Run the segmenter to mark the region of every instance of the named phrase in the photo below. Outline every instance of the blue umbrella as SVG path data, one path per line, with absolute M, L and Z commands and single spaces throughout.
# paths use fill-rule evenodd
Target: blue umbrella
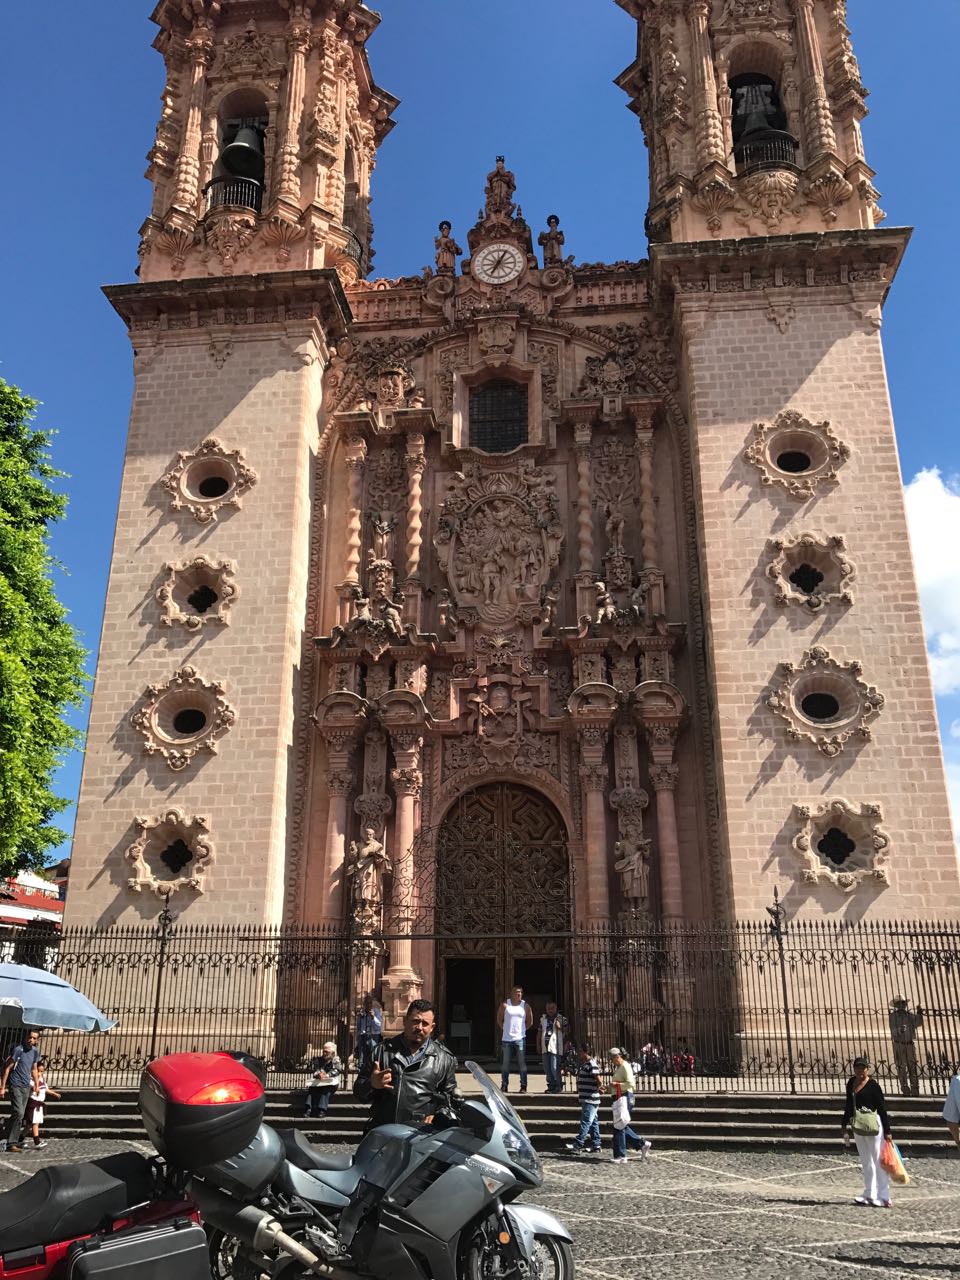
M 82 994 L 58 976 L 41 969 L 10 963 L 0 963 L 0 1028 L 44 1027 L 94 1031 L 105 1031 L 116 1025 L 116 1021 L 108 1018 Z

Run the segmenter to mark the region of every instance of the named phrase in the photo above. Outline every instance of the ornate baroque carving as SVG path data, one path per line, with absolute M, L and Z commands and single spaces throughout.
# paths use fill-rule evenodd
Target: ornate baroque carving
M 824 648 L 817 646 L 808 651 L 798 665 L 788 662 L 780 664 L 779 672 L 782 682 L 767 699 L 767 706 L 788 724 L 788 736 L 795 741 L 806 740 L 814 743 L 822 753 L 830 757 L 838 756 L 849 740 L 855 736 L 867 742 L 871 739 L 870 722 L 876 718 L 884 704 L 883 695 L 860 679 L 862 668 L 860 662 L 840 663 Z
M 803 502 L 813 497 L 818 489 L 838 482 L 838 470 L 850 455 L 849 447 L 837 437 L 828 422 L 813 423 L 794 410 L 780 412 L 772 424 L 756 423 L 753 428 L 753 438 L 744 453 L 744 458 L 759 470 L 763 485 L 778 485 L 794 498 Z
M 160 754 L 170 769 L 177 771 L 184 769 L 202 751 L 216 755 L 219 740 L 235 722 L 235 713 L 223 697 L 224 687 L 216 682 L 205 682 L 193 666 L 185 665 L 173 674 L 166 683 L 148 685 L 144 695 L 145 701 L 131 717 L 131 724 L 144 738 L 144 752 L 149 755 Z
M 209 623 L 229 625 L 230 619 L 229 612 L 239 592 L 234 582 L 235 565 L 229 560 L 215 560 L 201 554 L 191 559 L 164 564 L 166 576 L 156 593 L 156 599 L 161 607 L 161 626 L 180 625 L 189 630 L 199 630 Z
M 855 565 L 847 558 L 845 540 L 841 535 L 828 536 L 809 532 L 803 532 L 790 537 L 785 536 L 768 540 L 767 547 L 770 557 L 764 572 L 774 585 L 774 601 L 779 606 L 802 605 L 814 613 L 830 603 L 853 604 L 851 587 L 855 574 Z
M 880 804 L 862 804 L 857 808 L 842 798 L 811 806 L 795 804 L 793 813 L 799 827 L 792 839 L 792 846 L 799 858 L 801 867 L 798 879 L 805 884 L 829 883 L 849 894 L 864 880 L 888 886 L 889 835 L 881 828 L 882 812 Z
M 258 481 L 257 473 L 247 463 L 241 450 L 228 450 L 216 437 L 207 437 L 194 451 L 179 451 L 175 465 L 161 477 L 159 483 L 171 496 L 170 507 L 176 511 L 187 509 L 201 525 L 215 521 L 222 510 L 229 507 L 241 508 L 243 495 Z
M 147 889 L 165 898 L 180 890 L 188 888 L 203 893 L 205 878 L 214 857 L 214 847 L 209 837 L 209 819 L 204 815 L 186 816 L 179 808 L 172 808 L 155 817 L 136 817 L 133 822 L 138 836 L 124 851 L 124 857 L 131 865 L 131 875 L 126 884 L 135 893 Z

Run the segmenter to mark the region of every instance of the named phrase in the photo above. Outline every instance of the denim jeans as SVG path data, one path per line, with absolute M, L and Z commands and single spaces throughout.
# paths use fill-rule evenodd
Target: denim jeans
M 574 1145 L 581 1149 L 599 1150 L 601 1146 L 601 1137 L 598 1117 L 599 1103 L 583 1102 L 581 1106 L 581 1115 L 578 1133 L 574 1141 Z
M 331 1098 L 336 1091 L 336 1086 L 310 1085 L 307 1090 L 307 1110 L 320 1115 L 327 1114 Z
M 501 1087 L 505 1092 L 509 1086 L 509 1075 L 512 1068 L 512 1063 L 515 1057 L 520 1077 L 520 1087 L 525 1090 L 527 1086 L 527 1067 L 525 1057 L 525 1041 L 502 1041 Z
M 542 1057 L 546 1078 L 547 1091 L 559 1091 L 561 1087 L 561 1079 L 559 1067 L 560 1058 L 558 1054 L 554 1053 L 544 1053 Z
M 31 1091 L 29 1087 L 22 1087 L 14 1086 L 8 1088 L 8 1095 L 11 1111 L 11 1116 L 8 1124 L 7 1135 L 8 1146 L 19 1144 L 26 1110 Z
M 615 1158 L 626 1156 L 628 1143 L 635 1150 L 641 1150 L 644 1139 L 629 1126 L 621 1130 L 613 1129 L 613 1154 Z

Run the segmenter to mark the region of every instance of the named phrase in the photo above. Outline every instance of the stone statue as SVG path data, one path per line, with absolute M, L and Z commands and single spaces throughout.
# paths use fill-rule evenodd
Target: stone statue
M 555 618 L 561 590 L 559 583 L 555 582 L 543 587 L 541 597 L 541 622 L 543 633 L 548 632 L 552 627 Z
M 439 592 L 437 601 L 439 626 L 451 634 L 456 634 L 458 623 L 456 609 L 450 590 L 444 586 Z
M 394 636 L 398 638 L 404 636 L 401 610 L 404 600 L 403 593 L 395 592 L 392 600 L 386 598 L 380 606 L 380 613 L 387 630 Z
M 649 842 L 633 838 L 617 841 L 614 846 L 615 861 L 614 868 L 621 875 L 624 894 L 628 899 L 646 903 L 649 896 Z
M 487 176 L 486 199 L 486 215 L 498 213 L 510 215 L 515 207 L 512 198 L 516 188 L 515 176 L 505 168 L 505 156 L 496 156 L 496 168 Z
M 630 613 L 635 620 L 639 621 L 644 617 L 645 611 L 646 591 L 641 579 L 637 578 L 634 583 L 630 593 Z
M 393 562 L 396 552 L 396 532 L 397 518 L 395 514 L 387 512 L 372 512 L 369 517 L 373 529 L 372 546 L 372 559 Z
M 353 625 L 373 621 L 372 616 L 369 597 L 359 588 L 354 588 L 353 595 L 354 614 Z
M 386 408 L 395 408 L 404 404 L 409 382 L 413 380 L 403 369 L 382 369 L 378 375 L 377 382 L 377 399 L 380 405 Z
M 563 258 L 562 250 L 565 242 L 564 233 L 560 229 L 558 216 L 552 213 L 547 220 L 549 230 L 538 235 L 538 244 L 543 248 L 543 259 L 544 267 L 562 264 Z
M 616 622 L 616 604 L 613 596 L 607 589 L 605 583 L 599 579 L 594 586 L 596 597 L 596 604 L 595 625 Z
M 364 827 L 361 842 L 353 841 L 349 847 L 346 872 L 352 883 L 352 899 L 357 908 L 383 905 L 382 877 L 392 871 L 392 864 L 385 851 L 384 846 L 376 837 L 375 827 L 369 826 Z
M 453 274 L 456 267 L 456 258 L 462 255 L 462 249 L 451 236 L 452 227 L 450 222 L 445 220 L 439 224 L 440 235 L 435 238 L 436 256 L 436 266 L 438 274 Z
M 611 554 L 620 555 L 624 554 L 624 517 L 620 507 L 608 503 L 606 507 L 606 515 L 605 530 L 608 541 L 608 547 Z

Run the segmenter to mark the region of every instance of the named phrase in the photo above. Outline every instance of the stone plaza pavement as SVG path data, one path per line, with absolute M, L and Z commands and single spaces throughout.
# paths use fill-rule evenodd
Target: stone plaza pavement
M 614 1166 L 602 1158 L 545 1157 L 546 1184 L 532 1199 L 549 1207 L 572 1231 L 578 1276 L 583 1280 L 813 1280 L 882 1280 L 949 1280 L 960 1275 L 960 1160 L 921 1158 L 908 1161 L 913 1185 L 895 1189 L 895 1206 L 889 1211 L 855 1207 L 851 1199 L 861 1188 L 856 1158 L 844 1155 L 838 1144 L 837 1156 L 760 1153 L 691 1153 L 657 1149 L 645 1160 L 633 1159 L 625 1166 Z M 46 1151 L 0 1156 L 0 1189 L 8 1189 L 46 1163 L 86 1159 L 132 1147 L 149 1155 L 148 1144 L 52 1141 Z

